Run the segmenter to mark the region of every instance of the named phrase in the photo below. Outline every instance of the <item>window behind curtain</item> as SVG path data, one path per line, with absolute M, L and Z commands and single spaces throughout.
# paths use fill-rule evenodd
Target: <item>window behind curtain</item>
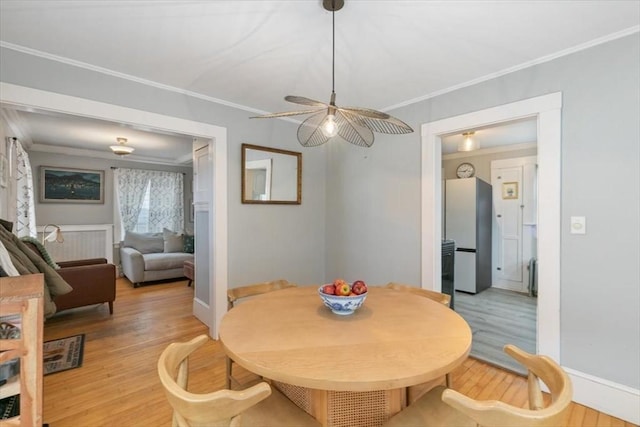
M 161 232 L 164 227 L 175 231 L 182 230 L 184 225 L 183 190 L 183 174 L 172 172 L 119 168 L 114 175 L 116 179 L 117 199 L 121 221 L 121 229 L 125 231 L 148 232 Z

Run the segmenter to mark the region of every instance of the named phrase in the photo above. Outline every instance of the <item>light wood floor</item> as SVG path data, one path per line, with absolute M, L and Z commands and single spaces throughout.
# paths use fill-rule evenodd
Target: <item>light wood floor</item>
M 513 344 L 526 351 L 532 353 L 536 353 L 536 316 L 537 298 L 511 291 L 491 287 L 477 294 L 470 294 L 457 291 L 455 297 L 455 309 L 468 323 L 472 329 L 473 337 L 471 355 L 477 358 L 520 373 L 525 374 L 526 370 L 502 350 L 505 344 Z
M 81 368 L 44 376 L 44 421 L 52 427 L 149 426 L 171 426 L 171 409 L 167 403 L 156 373 L 156 363 L 161 352 L 170 342 L 187 340 L 207 332 L 207 328 L 191 315 L 193 289 L 186 286 L 186 281 L 153 285 L 134 289 L 126 279 L 118 279 L 114 315 L 110 317 L 106 304 L 61 313 L 45 323 L 44 333 L 45 341 L 82 333 L 86 334 L 84 360 Z M 499 399 L 511 404 L 522 406 L 526 404 L 526 379 L 473 359 L 469 359 L 453 373 L 453 388 L 476 399 Z M 207 392 L 222 388 L 224 383 L 224 355 L 218 342 L 212 340 L 194 354 L 190 362 L 190 391 Z M 629 427 L 633 425 L 581 405 L 573 404 L 569 426 L 622 426 Z

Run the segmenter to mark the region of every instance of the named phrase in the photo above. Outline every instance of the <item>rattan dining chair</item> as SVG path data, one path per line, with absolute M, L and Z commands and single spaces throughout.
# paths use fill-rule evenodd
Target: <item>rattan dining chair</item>
M 553 427 L 567 425 L 566 420 L 573 393 L 571 381 L 565 371 L 553 360 L 545 356 L 530 354 L 512 345 L 506 345 L 503 350 L 528 369 L 528 384 L 529 408 L 516 407 L 500 401 L 477 401 L 453 390 L 439 386 L 433 389 L 386 422 L 382 427 L 419 426 L 429 427 L 440 426 L 460 426 L 509 427 L 513 426 L 526 427 Z M 550 404 L 545 407 L 543 395 L 540 388 L 539 380 L 543 381 L 550 390 Z
M 416 295 L 428 298 L 449 307 L 451 299 L 450 295 L 430 290 L 420 288 L 413 286 L 398 283 L 394 282 L 390 282 L 385 286 L 388 288 L 400 291 L 412 293 Z M 446 373 L 445 378 L 446 386 L 450 388 L 452 384 L 451 379 L 450 373 Z
M 236 391 L 224 389 L 204 394 L 191 393 L 187 390 L 188 376 L 188 359 L 191 354 L 206 343 L 210 339 L 205 335 L 201 335 L 187 342 L 170 344 L 162 353 L 158 362 L 158 374 L 168 400 L 174 412 L 172 427 L 237 426 L 302 426 L 317 427 L 321 425 L 308 414 L 276 390 L 271 388 L 265 381 L 241 391 Z
M 264 282 L 228 289 L 227 294 L 228 310 L 231 310 L 238 301 L 242 299 L 292 287 L 298 286 L 283 279 L 279 280 Z M 233 366 L 234 362 L 227 355 L 226 360 L 226 387 L 230 390 L 234 384 L 242 388 L 261 380 L 258 376 L 253 381 L 242 382 L 233 376 Z

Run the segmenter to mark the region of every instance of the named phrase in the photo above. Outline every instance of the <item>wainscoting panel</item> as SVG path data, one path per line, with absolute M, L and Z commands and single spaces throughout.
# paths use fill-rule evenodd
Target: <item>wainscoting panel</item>
M 50 242 L 45 242 L 45 246 L 54 261 L 67 261 L 92 258 L 106 258 L 109 263 L 113 263 L 113 224 L 98 224 L 96 225 L 59 225 L 61 229 L 64 239 L 64 243 Z M 37 226 L 38 240 L 42 241 L 43 226 Z M 54 230 L 51 226 L 47 228 L 47 234 Z

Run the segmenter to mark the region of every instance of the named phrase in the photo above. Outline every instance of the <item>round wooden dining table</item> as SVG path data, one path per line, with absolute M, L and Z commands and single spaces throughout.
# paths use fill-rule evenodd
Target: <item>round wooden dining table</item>
M 226 354 L 242 367 L 269 380 L 295 402 L 326 426 L 357 424 L 348 419 L 352 410 L 353 416 L 374 418 L 365 425 L 378 425 L 407 405 L 407 388 L 434 381 L 458 367 L 469 355 L 472 337 L 470 327 L 460 315 L 442 304 L 414 294 L 370 285 L 364 305 L 349 316 L 336 315 L 321 302 L 316 286 L 301 286 L 264 294 L 242 302 L 224 315 L 219 330 L 219 337 Z

